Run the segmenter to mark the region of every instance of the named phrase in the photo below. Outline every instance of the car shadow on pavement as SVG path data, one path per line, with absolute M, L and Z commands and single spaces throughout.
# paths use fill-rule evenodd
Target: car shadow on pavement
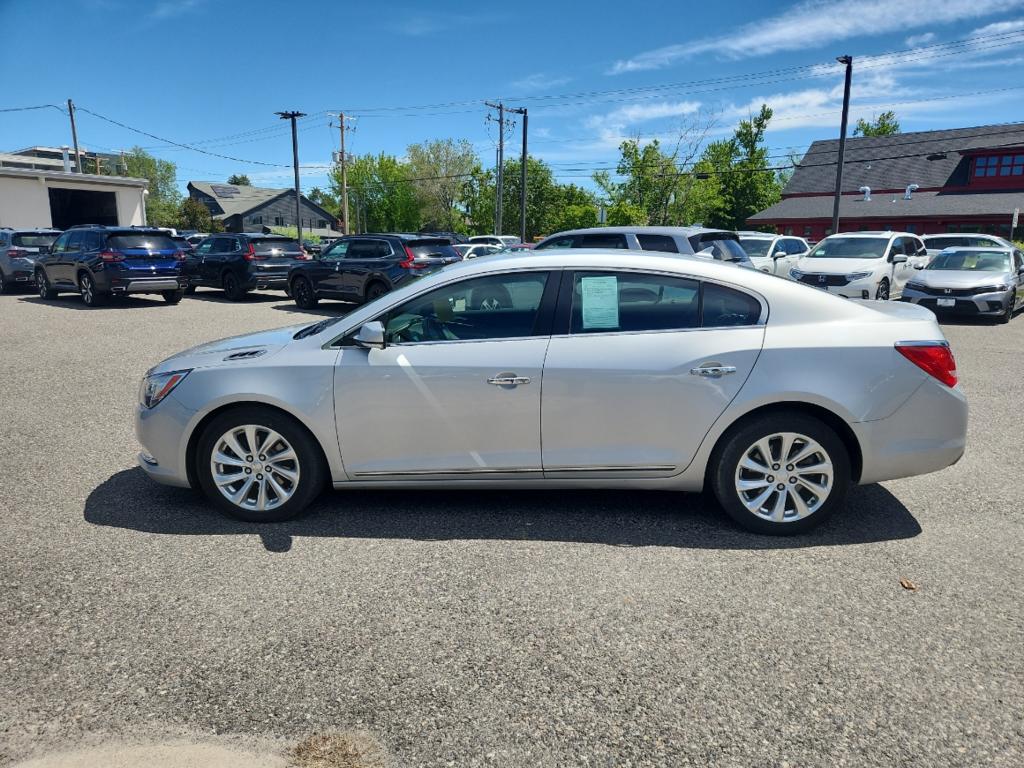
M 168 304 L 158 295 L 119 296 L 110 298 L 101 306 L 89 307 L 84 304 L 80 295 L 71 293 L 57 295 L 55 299 L 45 300 L 37 296 L 22 296 L 19 300 L 24 302 L 62 309 L 95 312 L 102 312 L 108 310 L 119 310 L 152 306 L 160 306 L 172 309 L 175 305 Z
M 292 301 L 283 290 L 259 291 L 248 291 L 240 301 L 232 301 L 228 299 L 222 290 L 216 289 L 203 290 L 199 289 L 183 298 L 188 299 L 228 304 L 240 304 L 253 303 L 257 304 L 289 301 Z
M 759 536 L 739 529 L 701 495 L 659 491 L 551 490 L 368 491 L 360 490 L 325 492 L 301 518 L 281 523 L 253 524 L 227 518 L 195 491 L 156 485 L 138 467 L 118 472 L 94 490 L 86 500 L 84 518 L 92 524 L 168 535 L 258 535 L 267 551 L 288 552 L 295 537 L 331 537 L 433 541 L 474 540 L 555 541 L 631 547 L 656 546 L 701 549 L 780 549 L 857 544 L 911 538 L 922 532 L 919 523 L 896 497 L 879 485 L 852 488 L 844 509 L 811 533 L 790 537 Z
M 312 314 L 328 316 L 343 316 L 348 314 L 363 305 L 355 303 L 341 302 L 330 302 L 320 304 L 316 307 L 311 309 L 302 309 L 293 303 L 276 305 L 273 309 L 281 311 L 305 314 Z

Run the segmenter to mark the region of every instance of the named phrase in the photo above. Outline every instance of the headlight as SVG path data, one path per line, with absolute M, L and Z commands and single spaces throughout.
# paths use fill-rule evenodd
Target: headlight
M 804 273 L 796 268 L 790 270 L 790 276 L 795 279 L 799 279 L 803 277 Z
M 917 290 L 925 290 L 926 286 L 922 283 L 912 281 L 908 281 L 905 286 L 906 289 Z
M 143 379 L 139 395 L 140 403 L 147 408 L 152 408 L 164 399 L 189 373 L 191 369 L 179 371 L 149 375 Z
M 974 294 L 982 294 L 996 292 L 1000 292 L 1008 290 L 1010 286 L 1003 284 L 999 284 L 997 285 L 991 285 L 978 287 L 974 289 Z
M 865 271 L 863 272 L 858 272 L 849 274 L 845 276 L 848 281 L 854 281 L 863 279 L 871 276 L 873 271 Z

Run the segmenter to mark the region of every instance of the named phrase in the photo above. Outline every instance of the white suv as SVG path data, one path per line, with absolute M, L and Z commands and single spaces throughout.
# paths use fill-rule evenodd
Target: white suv
M 740 244 L 746 252 L 754 266 L 761 271 L 789 278 L 791 269 L 795 267 L 800 258 L 806 255 L 810 249 L 808 243 L 802 238 L 786 235 L 781 236 L 769 233 L 753 231 L 738 231 Z
M 924 245 L 918 236 L 904 232 L 880 231 L 833 234 L 819 242 L 791 271 L 790 275 L 793 279 L 848 298 L 885 300 L 900 298 L 906 283 L 916 268 L 923 268 L 929 259 Z

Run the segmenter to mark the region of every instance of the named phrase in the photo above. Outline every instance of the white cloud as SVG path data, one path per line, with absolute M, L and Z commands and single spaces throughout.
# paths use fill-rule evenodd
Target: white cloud
M 970 37 L 983 37 L 1020 31 L 1024 30 L 1024 19 L 1020 19 L 993 23 L 974 30 L 970 33 Z
M 543 73 L 535 73 L 510 83 L 511 88 L 520 93 L 531 93 L 549 90 L 553 88 L 559 87 L 571 82 L 572 78 L 564 76 L 549 76 Z
M 647 51 L 628 59 L 615 62 L 608 74 L 661 69 L 698 55 L 715 55 L 735 59 L 762 56 L 781 51 L 804 50 L 864 35 L 875 36 L 911 29 L 984 17 L 1024 6 L 1024 0 L 902 0 L 898 4 L 888 0 L 805 0 L 778 15 L 746 24 L 729 35 L 719 35 Z
M 912 48 L 932 42 L 936 39 L 936 34 L 933 32 L 928 32 L 917 35 L 913 35 L 906 38 L 905 41 L 906 46 Z
M 599 118 L 602 123 L 627 126 L 642 122 L 669 117 L 679 117 L 697 113 L 701 107 L 701 103 L 696 101 L 671 102 L 631 104 L 617 109 Z

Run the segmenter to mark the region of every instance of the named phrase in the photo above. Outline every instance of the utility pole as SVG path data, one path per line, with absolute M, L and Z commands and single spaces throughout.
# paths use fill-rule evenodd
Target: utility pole
M 522 140 L 521 163 L 521 188 L 520 211 L 520 242 L 526 242 L 526 221 L 527 199 L 527 144 L 528 112 L 526 108 L 521 108 L 517 109 L 509 108 L 508 112 L 511 112 L 522 115 Z
M 347 158 L 345 144 L 345 136 L 348 129 L 346 123 L 346 118 L 343 112 L 339 114 L 340 144 L 340 162 L 342 181 L 343 234 L 350 234 L 349 217 L 349 206 L 347 180 Z
M 297 111 L 275 112 L 282 119 L 287 119 L 291 121 L 295 191 L 297 234 L 297 238 L 300 248 L 302 245 L 302 238 L 301 199 L 299 170 L 296 119 L 305 116 L 305 114 Z
M 503 103 L 493 104 L 485 101 L 485 105 L 493 109 L 498 109 L 499 114 L 498 121 L 498 132 L 499 136 L 497 154 L 497 176 L 495 222 L 495 234 L 500 236 L 502 232 L 503 183 L 504 136 L 504 116 L 505 108 Z
M 69 98 L 67 101 L 74 147 L 77 173 L 83 173 L 81 165 L 81 155 L 78 142 L 74 108 L 73 101 Z
M 835 189 L 833 205 L 832 228 L 832 233 L 836 235 L 839 231 L 839 215 L 843 169 L 844 163 L 851 85 L 853 56 L 845 55 L 836 58 L 837 62 L 845 65 L 845 77 L 844 96 L 835 182 Z

